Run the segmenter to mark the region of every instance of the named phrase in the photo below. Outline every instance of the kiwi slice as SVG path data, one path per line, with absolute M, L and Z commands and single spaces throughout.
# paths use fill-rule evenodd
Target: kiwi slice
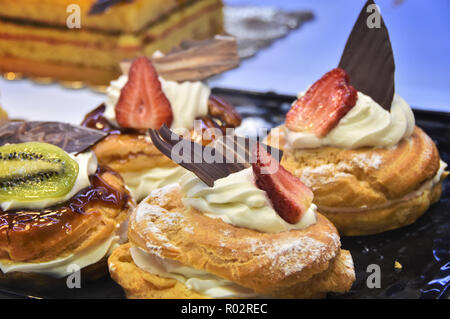
M 45 199 L 61 197 L 69 193 L 76 181 L 78 174 L 78 163 L 69 156 L 65 151 L 58 147 L 51 144 L 36 142 L 28 142 L 26 143 L 5 145 L 0 147 L 0 202 L 13 200 L 22 201 L 35 201 Z

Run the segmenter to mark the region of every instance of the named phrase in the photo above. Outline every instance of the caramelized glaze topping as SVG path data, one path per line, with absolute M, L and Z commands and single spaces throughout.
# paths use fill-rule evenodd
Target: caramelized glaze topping
M 65 231 L 71 231 L 71 221 L 86 214 L 87 210 L 95 204 L 101 204 L 102 206 L 121 210 L 128 209 L 129 194 L 111 187 L 103 178 L 103 173 L 109 173 L 118 176 L 117 173 L 107 168 L 99 166 L 95 174 L 90 176 L 91 186 L 82 190 L 68 201 L 59 205 L 41 210 L 17 210 L 4 212 L 0 208 L 0 233 L 6 230 L 13 231 L 28 231 L 34 228 L 53 227 L 60 227 Z
M 80 125 L 112 134 L 118 134 L 122 133 L 122 129 L 115 126 L 110 123 L 103 115 L 105 111 L 106 107 L 104 104 L 102 104 L 87 114 Z

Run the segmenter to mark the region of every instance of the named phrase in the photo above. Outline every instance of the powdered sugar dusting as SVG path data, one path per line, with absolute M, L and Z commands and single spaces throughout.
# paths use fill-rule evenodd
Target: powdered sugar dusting
M 379 169 L 382 162 L 382 157 L 378 154 L 374 153 L 369 155 L 364 153 L 357 154 L 352 158 L 351 162 L 343 162 L 324 164 L 316 167 L 306 166 L 295 171 L 295 175 L 299 177 L 303 183 L 314 190 L 316 188 L 320 185 L 332 183 L 341 178 L 350 177 L 352 176 L 351 171 L 356 167 L 363 169 L 365 171 L 369 169 Z
M 161 252 L 162 250 L 160 246 L 154 245 L 149 242 L 147 242 L 146 245 L 147 251 L 152 254 L 156 255 L 160 257 L 162 257 L 162 253 Z
M 116 271 L 116 267 L 114 263 L 110 262 L 108 265 L 109 269 L 111 272 L 115 272 Z
M 148 220 L 152 220 L 154 216 L 160 216 L 168 211 L 165 209 L 155 205 L 151 205 L 144 201 L 137 207 L 136 211 L 136 215 L 135 219 L 137 223 L 141 223 Z
M 158 204 L 158 205 L 163 206 L 167 205 L 169 200 L 170 200 L 170 196 L 166 196 L 171 193 L 176 189 L 180 188 L 179 184 L 172 184 L 153 190 L 149 195 L 144 201 L 145 201 L 150 198 Z
M 146 247 L 148 251 L 157 255 L 161 254 L 161 245 L 167 249 L 178 250 L 178 248 L 172 244 L 171 244 L 163 231 L 161 231 L 161 224 L 163 229 L 183 224 L 184 219 L 183 215 L 177 212 L 172 212 L 156 205 L 152 205 L 145 201 L 142 201 L 137 208 L 135 220 L 138 223 L 146 222 L 146 227 L 143 231 L 144 235 L 148 234 L 155 238 L 158 242 L 156 245 L 151 242 L 147 242 Z M 158 225 L 154 224 L 158 221 Z
M 352 159 L 352 163 L 363 169 L 370 168 L 378 169 L 380 166 L 382 162 L 382 158 L 379 154 L 373 153 L 369 155 L 368 155 L 364 153 L 362 153 L 355 155 Z
M 335 257 L 336 251 L 336 247 L 339 247 L 339 236 L 333 233 L 331 245 L 306 236 L 297 238 L 296 239 L 288 238 L 282 241 L 270 242 L 266 242 L 256 239 L 249 240 L 251 252 L 259 256 L 257 258 L 269 258 L 271 262 L 271 267 L 273 270 L 282 271 L 286 277 L 287 276 L 300 272 L 309 264 L 314 261 L 321 260 L 327 261 Z
M 310 166 L 305 167 L 301 170 L 298 170 L 295 172 L 297 176 L 299 176 L 301 181 L 314 190 L 317 185 L 326 184 L 334 182 L 339 178 L 352 176 L 350 174 L 343 172 L 336 172 L 337 167 L 333 164 L 326 164 L 321 166 L 313 167 L 308 167 Z
M 354 264 L 351 254 L 346 254 L 345 253 L 343 262 L 346 268 L 349 269 L 354 269 Z
M 192 226 L 188 225 L 189 226 L 185 226 L 184 230 L 185 232 L 190 234 L 194 234 L 194 228 Z

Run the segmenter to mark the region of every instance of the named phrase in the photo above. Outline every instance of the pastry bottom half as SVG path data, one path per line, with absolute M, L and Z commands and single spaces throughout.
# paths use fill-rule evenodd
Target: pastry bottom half
M 4 273 L 0 271 L 0 285 L 1 287 L 10 289 L 15 292 L 29 293 L 44 292 L 50 292 L 55 289 L 62 289 L 67 287 L 67 277 L 60 278 L 56 278 L 37 273 L 16 272 Z M 80 270 L 80 276 L 81 284 L 83 287 L 83 283 L 97 280 L 108 275 L 107 258 L 106 256 L 99 261 Z
M 412 224 L 427 211 L 432 204 L 439 201 L 442 191 L 442 185 L 440 182 L 430 190 L 426 190 L 420 195 L 408 201 L 397 203 L 384 208 L 363 210 L 364 211 L 338 211 L 328 210 L 322 207 L 322 214 L 332 221 L 341 234 L 347 236 L 354 236 L 374 234 L 399 228 Z
M 322 297 L 328 292 L 345 292 L 350 289 L 355 279 L 353 261 L 349 252 L 341 249 L 339 236 L 335 227 L 327 218 L 317 212 L 317 222 L 303 229 L 284 231 L 277 233 L 266 233 L 226 223 L 221 218 L 212 218 L 189 206 L 185 206 L 181 190 L 176 183 L 154 191 L 138 205 L 130 217 L 128 229 L 129 243 L 115 249 L 107 261 L 112 278 L 122 286 L 129 298 L 206 298 L 214 296 L 246 296 L 270 298 L 313 298 Z M 212 276 L 213 280 L 224 280 L 235 286 L 237 290 L 223 294 L 207 293 L 208 290 L 191 291 L 185 286 L 183 278 L 179 281 L 165 277 L 171 276 L 164 270 L 157 275 L 142 271 L 150 269 L 141 260 L 135 262 L 130 248 L 141 250 L 149 256 L 153 264 L 161 265 L 175 263 Z M 183 276 L 187 279 L 192 279 L 189 271 Z M 172 266 L 164 267 L 169 273 Z M 242 293 L 241 288 L 245 288 L 246 292 Z
M 117 283 L 123 287 L 127 298 L 132 299 L 210 299 L 210 297 L 189 289 L 186 285 L 180 282 L 175 279 L 163 277 L 147 272 L 141 269 L 134 263 L 130 253 L 131 243 L 126 243 L 115 250 L 108 260 L 110 273 L 112 277 Z M 267 298 L 298 299 L 316 299 L 326 297 L 327 291 L 335 291 L 348 286 L 348 279 L 349 267 L 353 262 L 349 251 L 341 250 L 340 254 L 330 266 L 328 270 L 314 276 L 309 280 L 272 295 L 268 295 Z

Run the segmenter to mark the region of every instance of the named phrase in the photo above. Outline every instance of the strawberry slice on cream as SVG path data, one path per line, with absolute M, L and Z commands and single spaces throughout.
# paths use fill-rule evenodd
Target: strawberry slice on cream
M 255 178 L 255 182 L 258 187 L 266 192 L 271 202 L 273 207 L 280 217 L 284 219 L 287 223 L 294 224 L 298 223 L 302 217 L 309 209 L 313 200 L 313 192 L 296 177 L 282 167 L 276 159 L 271 156 L 261 144 L 257 143 L 255 150 L 255 160 L 252 166 Z
M 351 109 L 355 106 L 357 99 L 357 90 L 349 84 L 349 78 L 343 69 L 335 68 L 327 73 L 310 87 L 306 93 L 294 103 L 286 117 L 286 127 L 292 131 L 301 132 L 311 132 L 318 137 L 322 137 L 328 134 Z
M 128 81 L 122 89 L 118 102 L 115 109 L 116 119 L 119 125 L 124 128 L 143 129 L 153 128 L 158 129 L 164 124 L 170 126 L 173 120 L 173 115 L 170 103 L 163 91 L 157 73 L 150 60 L 145 57 L 141 57 L 134 60 L 130 69 L 128 77 Z

